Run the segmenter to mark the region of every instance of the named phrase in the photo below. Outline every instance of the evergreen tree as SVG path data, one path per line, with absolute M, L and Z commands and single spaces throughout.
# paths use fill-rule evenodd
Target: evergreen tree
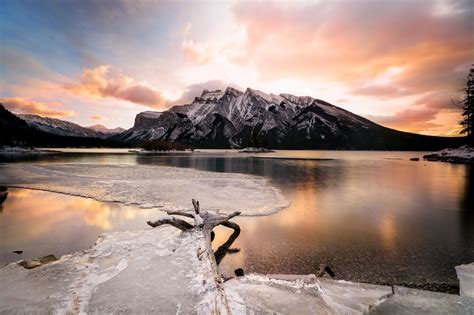
M 462 127 L 461 134 L 466 134 L 470 138 L 474 138 L 474 77 L 474 65 L 472 65 L 466 80 L 466 86 L 464 90 L 464 97 L 459 104 L 462 106 L 462 119 L 460 123 Z

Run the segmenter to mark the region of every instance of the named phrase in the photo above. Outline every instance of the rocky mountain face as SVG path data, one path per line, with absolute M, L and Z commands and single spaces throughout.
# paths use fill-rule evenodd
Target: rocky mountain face
M 308 96 L 300 97 L 288 94 L 267 94 L 250 88 L 243 92 L 230 87 L 223 91 L 219 90 L 211 91 L 206 90 L 190 104 L 175 106 L 163 112 L 143 112 L 136 115 L 134 127 L 112 138 L 130 144 L 139 144 L 152 139 L 160 139 L 181 143 L 200 148 L 238 148 L 252 146 L 262 146 L 280 149 L 395 149 L 401 150 L 414 149 L 433 149 L 457 141 L 452 138 L 432 137 L 406 133 L 384 127 L 329 103 Z

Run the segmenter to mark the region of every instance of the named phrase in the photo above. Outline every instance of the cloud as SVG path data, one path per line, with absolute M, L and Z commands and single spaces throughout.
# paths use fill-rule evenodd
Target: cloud
M 444 134 L 452 135 L 456 134 L 456 130 L 458 130 L 457 123 L 459 119 L 460 109 L 455 103 L 460 95 L 450 92 L 444 92 L 433 92 L 424 94 L 417 98 L 402 110 L 398 111 L 391 115 L 367 115 L 367 118 L 372 120 L 380 124 L 393 128 L 406 131 L 417 132 L 422 132 L 430 134 L 438 134 L 440 129 L 445 130 Z
M 417 123 L 430 121 L 435 119 L 436 115 L 439 111 L 435 109 L 427 108 L 423 108 L 419 109 L 405 109 L 396 113 L 392 115 L 386 116 L 370 116 L 371 118 L 379 123 L 389 125 L 397 125 L 410 123 Z
M 63 111 L 51 109 L 50 108 L 52 105 L 54 107 L 62 105 L 59 103 L 45 103 L 34 101 L 29 99 L 21 98 L 2 98 L 0 101 L 8 110 L 18 113 L 25 114 L 32 114 L 49 117 L 56 118 L 61 118 L 69 116 L 75 115 L 75 112 L 71 111 Z
M 108 65 L 103 65 L 95 68 L 84 70 L 80 79 L 80 83 L 66 84 L 64 88 L 77 94 L 84 94 L 106 98 L 109 97 L 155 108 L 162 108 L 166 106 L 167 102 L 160 92 L 145 83 L 140 82 L 119 72 Z
M 412 132 L 428 132 L 435 128 L 443 126 L 435 122 L 439 113 L 439 110 L 430 108 L 426 108 L 414 109 L 408 108 L 395 113 L 396 114 L 391 115 L 368 115 L 367 118 L 376 122 L 377 123 L 394 129 Z
M 351 90 L 351 94 L 355 95 L 368 96 L 375 96 L 379 98 L 388 98 L 399 97 L 409 95 L 413 93 L 406 89 L 391 85 L 369 85 L 363 86 Z
M 433 1 L 379 1 L 363 0 L 355 2 L 339 1 L 299 2 L 295 4 L 276 2 L 240 2 L 234 8 L 234 15 L 238 22 L 246 31 L 246 61 L 255 65 L 261 78 L 268 79 L 276 79 L 284 77 L 296 77 L 310 79 L 323 79 L 344 84 L 353 89 L 352 94 L 379 97 L 396 97 L 442 89 L 452 89 L 459 85 L 459 78 L 463 77 L 471 62 L 474 51 L 474 40 L 472 36 L 472 26 L 473 12 L 468 1 L 459 1 L 444 7 L 441 15 L 438 3 Z M 396 66 L 404 70 L 395 74 L 384 84 L 377 83 L 377 78 Z M 193 43 L 197 48 L 204 45 L 200 43 Z
M 89 118 L 93 120 L 102 121 L 107 120 L 106 118 L 100 115 L 93 115 Z

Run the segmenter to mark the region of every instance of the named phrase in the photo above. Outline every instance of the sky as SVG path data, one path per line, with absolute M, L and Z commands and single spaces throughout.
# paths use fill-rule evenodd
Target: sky
M 261 1 L 227 1 L 75 0 L 0 0 L 0 101 L 9 109 L 18 113 L 30 113 L 67 120 L 86 126 L 100 124 L 110 127 L 132 128 L 136 113 L 149 110 L 164 110 L 176 104 L 189 103 L 205 89 L 222 89 L 231 86 L 244 90 L 248 87 L 270 93 L 286 93 L 319 98 L 394 129 L 432 135 L 458 135 L 460 111 L 453 103 L 461 98 L 466 76 L 474 59 L 474 4 L 472 0 L 431 0 Z

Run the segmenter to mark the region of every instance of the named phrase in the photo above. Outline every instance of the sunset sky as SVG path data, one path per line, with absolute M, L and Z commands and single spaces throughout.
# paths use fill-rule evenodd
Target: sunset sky
M 0 0 L 0 101 L 14 112 L 31 113 L 68 120 L 86 126 L 101 124 L 110 127 L 130 128 L 137 113 L 148 110 L 163 110 L 173 105 L 189 102 L 205 88 L 214 89 L 231 85 L 242 90 L 250 87 L 269 93 L 288 93 L 319 98 L 363 116 L 383 125 L 402 130 L 430 134 L 455 135 L 458 129 L 459 111 L 450 101 L 460 99 L 465 78 L 474 59 L 474 1 L 420 0 L 401 1 L 389 0 L 241 2 L 235 1 L 142 1 Z

